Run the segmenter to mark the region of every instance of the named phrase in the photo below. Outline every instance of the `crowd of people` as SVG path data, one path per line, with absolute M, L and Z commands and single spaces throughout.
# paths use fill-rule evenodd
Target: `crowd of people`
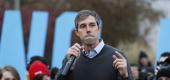
M 25 78 L 26 76 L 25 80 L 54 80 L 55 78 L 56 73 L 57 75 L 58 70 L 58 69 L 59 68 L 55 67 L 51 69 L 49 68 L 49 64 L 47 59 L 43 57 L 39 56 L 33 56 L 31 59 L 29 65 L 28 63 L 26 70 L 27 68 L 27 72 Z M 0 68 L 0 80 L 21 80 L 20 77 L 20 76 L 18 72 L 15 67 L 14 67 L 10 65 L 6 65 L 8 66 L 4 66 L 3 68 Z
M 82 44 L 76 43 L 69 48 L 67 52 L 66 56 L 63 60 L 63 65 L 61 69 L 58 69 L 57 67 L 50 69 L 50 66 L 47 59 L 43 57 L 39 56 L 33 56 L 30 60 L 29 64 L 28 64 L 26 70 L 27 68 L 26 80 L 170 80 L 170 52 L 166 52 L 161 55 L 160 59 L 155 67 L 153 65 L 150 61 L 147 55 L 144 51 L 141 51 L 139 56 L 138 65 L 129 64 L 128 60 L 126 56 L 123 52 L 104 43 L 104 39 L 98 37 L 101 30 L 102 22 L 101 18 L 100 17 L 95 11 L 87 10 L 83 10 L 78 13 L 78 14 L 75 19 L 75 31 L 76 35 L 80 38 Z M 17 70 L 12 66 L 8 65 L 0 69 L 0 80 L 20 80 L 20 77 Z M 63 72 L 65 73 L 63 76 Z M 156 66 L 156 71 L 155 69 Z
M 132 73 L 133 80 L 170 80 L 170 52 L 165 52 L 161 54 L 160 58 L 155 67 L 153 66 L 149 60 L 149 59 L 146 53 L 142 52 L 141 52 L 139 56 L 139 64 L 132 64 L 130 65 Z M 27 70 L 26 79 L 24 80 L 56 80 L 58 72 L 59 74 L 59 69 L 56 67 L 55 67 L 51 69 L 49 67 L 48 60 L 46 58 L 39 56 L 33 56 L 31 59 L 30 63 L 27 66 Z M 12 66 L 8 65 L 1 68 L 0 69 L 0 80 L 21 80 L 18 71 Z
M 145 54 L 147 53 L 141 52 L 139 56 L 139 65 L 131 65 L 132 74 L 134 79 L 135 80 L 170 80 L 170 52 L 165 52 L 161 54 L 160 58 L 157 62 L 157 65 L 156 63 L 154 67 L 149 60 L 148 56 Z

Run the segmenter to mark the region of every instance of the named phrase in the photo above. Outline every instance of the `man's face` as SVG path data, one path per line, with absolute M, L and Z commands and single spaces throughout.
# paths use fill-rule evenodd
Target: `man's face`
M 159 78 L 157 79 L 159 80 L 170 80 L 170 78 L 168 77 L 163 76 Z
M 93 16 L 88 16 L 87 18 L 83 20 L 78 22 L 78 27 L 76 33 L 78 37 L 79 35 L 79 37 L 82 41 L 84 44 L 88 44 L 91 45 L 96 43 L 98 39 L 98 35 L 99 31 L 100 31 L 95 19 Z
M 146 57 L 142 58 L 141 57 L 141 62 L 144 66 L 148 66 L 149 61 L 148 58 L 144 58 Z
M 43 80 L 50 80 L 50 77 L 46 75 L 44 77 L 43 75 Z
M 132 75 L 134 78 L 135 79 L 139 79 L 139 74 L 138 67 L 134 66 L 131 66 L 132 74 Z
M 11 72 L 7 71 L 5 71 L 4 70 L 3 75 L 1 79 L 2 80 L 15 80 L 13 74 L 12 76 Z

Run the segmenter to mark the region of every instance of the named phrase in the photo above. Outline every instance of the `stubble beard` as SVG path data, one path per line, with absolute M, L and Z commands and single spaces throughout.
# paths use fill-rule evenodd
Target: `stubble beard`
M 88 37 L 87 36 L 84 40 L 83 38 L 83 43 L 86 45 L 90 45 L 88 46 L 93 45 L 96 43 L 97 39 L 96 37 L 90 37 L 92 36 Z

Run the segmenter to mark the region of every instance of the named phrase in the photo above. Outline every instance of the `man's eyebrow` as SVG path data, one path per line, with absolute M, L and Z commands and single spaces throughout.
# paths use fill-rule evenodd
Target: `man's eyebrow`
M 95 22 L 90 22 L 90 24 L 95 24 Z
M 79 24 L 82 25 L 86 25 L 86 23 L 81 23 L 83 24 Z

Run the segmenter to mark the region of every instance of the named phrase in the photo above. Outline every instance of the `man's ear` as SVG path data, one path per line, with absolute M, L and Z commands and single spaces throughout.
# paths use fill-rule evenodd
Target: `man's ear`
M 77 29 L 74 30 L 74 31 L 77 37 L 78 36 L 79 38 L 79 34 Z
M 101 27 L 98 27 L 99 31 L 98 33 L 102 32 L 101 31 Z

